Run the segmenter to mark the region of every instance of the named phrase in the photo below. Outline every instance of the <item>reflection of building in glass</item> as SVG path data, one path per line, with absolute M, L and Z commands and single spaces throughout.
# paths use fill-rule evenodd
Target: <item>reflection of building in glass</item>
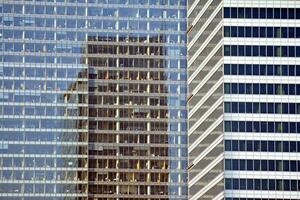
M 159 34 L 148 37 L 131 36 L 120 37 L 89 37 L 87 46 L 89 70 L 89 195 L 93 197 L 110 198 L 168 199 L 172 196 L 185 198 L 186 178 L 182 176 L 186 166 L 186 158 L 183 154 L 185 145 L 185 105 L 180 106 L 179 90 L 184 89 L 185 79 L 178 80 L 179 75 L 177 65 L 174 66 L 176 70 L 168 68 L 172 63 L 165 58 L 170 50 L 165 46 L 166 38 L 165 34 Z M 173 72 L 174 80 L 169 80 Z M 181 99 L 184 103 L 184 92 Z M 184 134 L 178 134 L 182 130 Z
M 86 145 L 82 146 L 76 146 L 72 148 L 68 146 L 64 146 L 61 150 L 62 154 L 71 155 L 76 154 L 80 155 L 79 159 L 75 160 L 75 164 L 73 158 L 64 158 L 64 165 L 66 166 L 75 165 L 78 169 L 72 172 L 74 179 L 78 181 L 83 182 L 83 184 L 73 185 L 72 188 L 75 192 L 73 193 L 80 193 L 84 194 L 84 197 L 80 199 L 85 199 L 88 191 L 87 183 L 88 179 L 88 173 L 87 169 L 88 165 L 88 157 L 87 159 L 88 147 L 87 143 L 88 141 L 88 134 L 86 130 L 88 129 L 88 97 L 87 90 L 88 82 L 86 81 L 87 75 L 87 69 L 84 69 L 78 72 L 78 77 L 76 81 L 70 84 L 63 98 L 68 102 L 68 105 L 77 104 L 77 107 L 67 106 L 64 115 L 69 116 L 81 116 L 85 117 L 85 120 L 75 120 L 71 122 L 65 120 L 65 127 L 68 128 L 77 129 L 79 134 L 62 134 L 63 141 L 77 141 Z M 75 93 L 78 91 L 86 91 L 83 93 Z
M 189 196 L 191 200 L 210 200 L 214 199 L 241 200 L 300 199 L 299 159 L 300 145 L 299 139 L 300 127 L 299 119 L 300 109 L 299 99 L 300 91 L 299 79 L 300 73 L 299 59 L 300 55 L 299 39 L 300 35 L 300 29 L 298 25 L 300 20 L 300 6 L 299 1 L 291 0 L 275 0 L 258 1 L 238 0 L 206 0 L 202 1 L 191 1 L 188 10 L 189 19 L 188 44 L 188 68 L 189 76 L 188 80 L 190 97 L 188 102 L 189 112 Z
M 49 200 L 76 199 L 183 199 L 187 199 L 186 170 L 187 161 L 186 122 L 186 70 L 185 39 L 186 22 L 185 0 L 121 0 L 108 2 L 104 0 L 57 0 L 44 2 L 34 1 L 7 1 L 1 1 L 0 8 L 1 41 L 0 48 L 0 99 L 1 103 L 0 110 L 0 199 L 28 199 L 32 200 L 44 198 Z

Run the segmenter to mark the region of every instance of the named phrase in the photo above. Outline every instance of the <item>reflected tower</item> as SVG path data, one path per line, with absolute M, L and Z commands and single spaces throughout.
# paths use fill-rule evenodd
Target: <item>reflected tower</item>
M 124 26 L 117 35 L 111 33 L 88 37 L 87 49 L 88 53 L 89 97 L 89 186 L 89 196 L 93 199 L 187 199 L 186 182 L 187 178 L 185 172 L 187 163 L 186 142 L 185 69 L 185 49 L 183 40 L 179 48 L 170 43 L 178 43 L 180 35 L 174 36 L 174 40 L 167 34 L 162 31 L 158 33 L 130 33 L 125 30 L 130 30 L 130 21 L 123 22 Z M 142 11 L 124 8 L 118 14 L 137 16 Z M 160 22 L 156 28 L 160 30 L 167 29 L 166 22 Z M 156 9 L 157 15 L 163 13 Z

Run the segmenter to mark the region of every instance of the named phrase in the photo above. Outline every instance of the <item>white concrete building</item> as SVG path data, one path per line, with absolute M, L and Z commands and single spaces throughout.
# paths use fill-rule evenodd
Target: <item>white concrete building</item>
M 189 96 L 188 100 L 189 112 L 189 199 L 193 200 L 202 199 L 251 200 L 300 199 L 300 119 L 300 1 L 294 0 L 189 0 L 188 5 L 188 73 Z

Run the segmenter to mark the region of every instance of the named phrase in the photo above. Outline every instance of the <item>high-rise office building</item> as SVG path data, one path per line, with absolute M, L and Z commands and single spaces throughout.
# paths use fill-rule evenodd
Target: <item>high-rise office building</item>
M 186 0 L 33 0 L 29 1 L 5 0 L 0 2 L 0 50 L 0 100 L 0 199 L 10 200 L 71 199 L 83 200 L 88 199 L 94 200 L 165 199 L 187 199 L 187 172 L 186 74 Z
M 259 1 L 247 0 L 190 0 L 188 4 L 188 74 L 189 96 L 188 100 L 189 142 L 189 196 L 191 200 L 202 199 L 251 200 L 300 199 L 300 179 L 299 175 L 300 165 L 300 142 L 299 138 L 300 128 L 299 118 L 300 110 L 300 103 L 299 99 L 300 91 L 299 79 L 300 73 L 300 26 L 300 1 L 294 0 L 263 0 Z

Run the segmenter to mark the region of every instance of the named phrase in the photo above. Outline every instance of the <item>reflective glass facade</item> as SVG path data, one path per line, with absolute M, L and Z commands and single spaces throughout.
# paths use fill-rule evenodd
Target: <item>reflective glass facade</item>
M 0 111 L 0 199 L 104 199 L 187 199 L 187 188 L 186 83 L 186 0 L 59 0 L 11 1 L 7 0 L 0 3 L 1 44 L 0 91 L 1 104 Z

